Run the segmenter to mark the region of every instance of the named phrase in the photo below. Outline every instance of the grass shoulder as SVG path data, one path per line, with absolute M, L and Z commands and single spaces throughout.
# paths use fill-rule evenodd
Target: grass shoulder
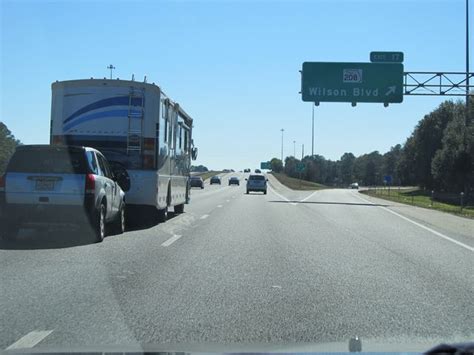
M 470 218 L 474 218 L 474 206 L 470 205 L 464 206 L 461 209 L 460 202 L 452 203 L 442 202 L 435 199 L 433 201 L 429 192 L 416 188 L 406 189 L 390 188 L 392 189 L 380 188 L 375 189 L 371 188 L 360 192 L 367 195 L 392 201 L 415 206 L 444 212 L 458 215 Z
M 290 177 L 282 173 L 271 172 L 270 174 L 274 176 L 279 182 L 291 189 L 296 190 L 317 190 L 329 188 L 327 186 L 309 181 L 303 180 L 298 179 Z
M 206 180 L 215 175 L 222 173 L 221 171 L 207 171 L 209 172 L 198 173 L 197 176 L 199 176 L 204 180 Z

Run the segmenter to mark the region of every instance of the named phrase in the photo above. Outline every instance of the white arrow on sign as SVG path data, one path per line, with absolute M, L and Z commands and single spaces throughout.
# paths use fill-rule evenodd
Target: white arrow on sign
M 396 89 L 396 86 L 390 86 L 388 89 L 388 90 L 385 95 L 386 96 L 391 95 L 389 94 L 394 94 Z

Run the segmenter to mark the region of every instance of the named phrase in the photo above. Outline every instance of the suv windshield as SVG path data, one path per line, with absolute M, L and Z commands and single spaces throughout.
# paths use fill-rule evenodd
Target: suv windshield
M 24 173 L 44 173 L 67 174 L 86 174 L 88 171 L 84 152 L 80 150 L 64 149 L 59 148 L 51 149 L 20 149 L 12 156 L 7 169 L 8 172 Z

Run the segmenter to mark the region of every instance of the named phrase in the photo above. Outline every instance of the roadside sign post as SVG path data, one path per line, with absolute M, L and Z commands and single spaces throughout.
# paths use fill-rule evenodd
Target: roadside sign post
M 301 189 L 302 179 L 302 174 L 305 170 L 305 164 L 302 162 L 298 162 L 300 163 L 297 163 L 296 167 L 296 171 L 299 172 L 300 187 Z

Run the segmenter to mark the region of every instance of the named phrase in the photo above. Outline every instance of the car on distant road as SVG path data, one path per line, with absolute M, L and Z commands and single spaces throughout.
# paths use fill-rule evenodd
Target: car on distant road
M 255 169 L 255 173 L 258 174 L 262 173 L 261 172 L 261 170 L 259 169 Z
M 220 186 L 221 182 L 221 178 L 220 177 L 216 175 L 217 176 L 213 176 L 210 180 L 210 184 L 212 185 L 215 184 L 219 184 Z
M 230 185 L 228 186 L 233 185 L 240 185 L 240 181 L 238 177 L 231 177 L 229 180 L 228 184 Z
M 204 189 L 204 183 L 203 179 L 199 176 L 191 176 L 189 182 L 190 180 L 190 187 L 201 187 L 199 188 Z
M 15 239 L 20 227 L 25 226 L 39 228 L 46 228 L 52 225 L 78 224 L 85 228 L 85 232 L 92 237 L 95 242 L 102 242 L 111 226 L 116 233 L 123 233 L 125 229 L 125 194 L 120 186 L 123 182 L 119 181 L 105 157 L 99 151 L 92 148 L 75 146 L 24 145 L 18 147 L 8 163 L 6 172 L 0 179 L 0 233 L 4 239 L 10 240 Z
M 244 173 L 250 173 L 251 171 L 251 169 L 244 169 Z
M 355 182 L 351 184 L 350 187 L 352 189 L 359 189 L 359 186 L 357 182 Z
M 249 194 L 249 192 L 262 192 L 267 195 L 267 183 L 268 179 L 263 175 L 259 174 L 251 174 L 248 178 L 246 178 L 247 182 L 246 187 L 246 193 Z

